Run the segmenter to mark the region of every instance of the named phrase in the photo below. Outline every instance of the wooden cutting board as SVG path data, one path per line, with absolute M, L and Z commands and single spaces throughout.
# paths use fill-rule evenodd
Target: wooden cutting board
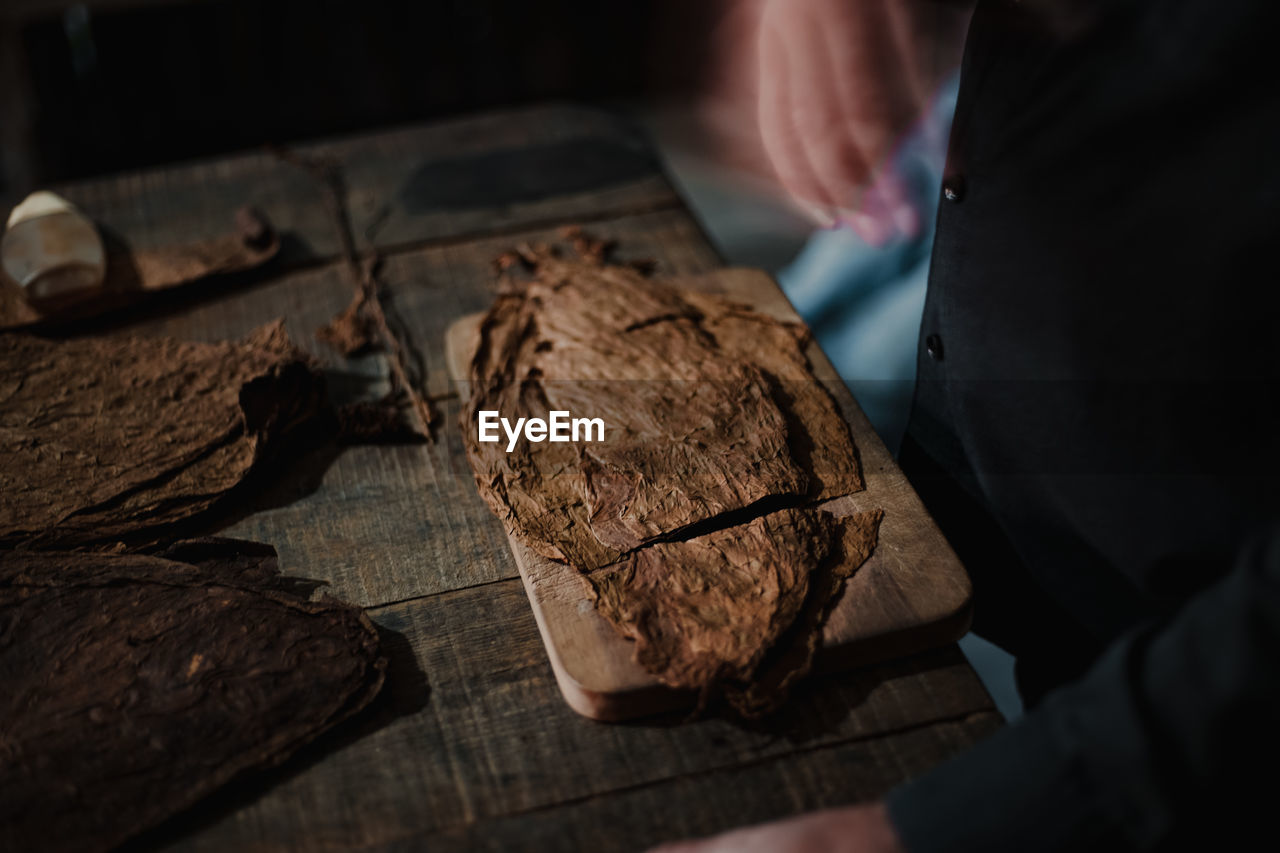
M 818 378 L 832 391 L 848 421 L 862 462 L 866 490 L 840 500 L 840 513 L 882 508 L 885 513 L 874 554 L 852 577 L 824 629 L 823 643 L 814 667 L 820 671 L 847 668 L 908 654 L 956 640 L 969 628 L 971 587 L 964 569 L 831 364 L 815 343 L 806 352 Z M 597 614 L 586 580 L 572 567 L 544 558 L 514 539 L 508 538 L 557 681 L 566 702 L 578 713 L 599 720 L 621 720 L 693 705 L 694 695 L 664 687 L 632 659 L 632 643 Z M 801 322 L 783 293 L 766 273 L 749 269 L 723 269 L 704 275 L 678 278 L 678 284 L 689 289 L 721 294 L 784 321 Z M 447 332 L 446 347 L 451 375 L 459 384 L 464 405 L 469 396 L 466 380 L 478 337 L 480 315 L 471 315 L 454 322 Z

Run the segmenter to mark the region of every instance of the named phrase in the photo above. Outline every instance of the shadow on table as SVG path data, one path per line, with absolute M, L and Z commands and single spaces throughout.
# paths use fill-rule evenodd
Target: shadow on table
M 891 682 L 923 675 L 936 670 L 963 664 L 964 657 L 953 644 L 903 658 L 850 670 L 812 675 L 802 680 L 791 692 L 784 705 L 770 716 L 757 720 L 745 720 L 722 702 L 713 702 L 700 717 L 691 717 L 690 712 L 680 711 L 613 724 L 631 727 L 671 727 L 685 725 L 697 719 L 717 719 L 728 723 L 737 729 L 768 737 L 762 747 L 779 740 L 798 746 L 827 739 L 830 734 L 840 730 L 845 721 L 879 688 L 892 689 Z M 881 735 L 893 730 L 891 725 L 867 732 L 868 737 Z M 712 743 L 727 742 L 725 737 L 711 734 Z
M 347 448 L 364 444 L 387 444 L 420 443 L 423 439 L 408 429 L 389 429 L 362 435 L 352 435 L 346 432 L 335 407 L 357 402 L 374 402 L 385 392 L 379 388 L 384 379 L 327 368 L 323 371 L 330 405 L 324 412 L 273 441 L 245 479 L 213 507 L 197 526 L 208 533 L 224 530 L 257 513 L 285 507 L 310 496 L 320 489 L 329 468 Z
M 310 245 L 293 232 L 280 232 L 280 250 L 275 256 L 258 267 L 234 272 L 216 273 L 174 287 L 142 293 L 126 286 L 115 304 L 91 315 L 78 317 L 74 314 L 63 320 L 38 326 L 41 333 L 61 338 L 81 335 L 118 333 L 148 322 L 182 313 L 207 302 L 225 298 L 251 289 L 278 278 L 284 273 L 299 267 L 314 264 L 323 258 Z M 127 267 L 123 272 L 117 271 L 116 275 L 125 278 L 138 275 L 127 254 L 120 254 L 127 244 L 117 232 L 99 223 L 99 228 L 108 247 L 114 247 L 113 264 Z

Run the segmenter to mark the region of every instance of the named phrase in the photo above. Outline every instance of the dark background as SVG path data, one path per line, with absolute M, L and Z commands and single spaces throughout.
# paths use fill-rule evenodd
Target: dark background
M 503 106 L 550 100 L 601 101 L 668 94 L 690 84 L 694 75 L 691 46 L 707 33 L 711 3 L 670 0 L 386 0 L 105 0 L 78 4 L 49 0 L 0 0 L 0 193 L 11 196 L 48 183 L 137 167 Z

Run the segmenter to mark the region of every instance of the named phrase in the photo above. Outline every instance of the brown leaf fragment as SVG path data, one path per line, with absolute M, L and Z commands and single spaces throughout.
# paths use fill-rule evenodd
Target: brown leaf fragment
M 341 406 L 336 411 L 338 440 L 344 444 L 404 443 L 422 440 L 422 436 L 405 420 L 401 407 L 394 398 L 384 398 L 374 401 L 358 401 Z
M 94 316 L 126 306 L 144 297 L 147 292 L 170 289 L 213 276 L 245 271 L 260 266 L 275 256 L 280 248 L 279 237 L 262 213 L 251 207 L 243 207 L 234 216 L 234 230 L 219 236 L 182 245 L 144 249 L 136 249 L 109 241 L 105 281 L 99 290 L 78 293 L 73 300 L 36 307 L 28 303 L 17 285 L 0 274 L 0 329 L 37 325 L 52 325 Z
M 493 267 L 495 271 L 500 274 L 505 273 L 517 266 L 522 264 L 523 260 L 518 252 L 511 250 L 500 253 L 493 261 Z
M 671 687 L 696 689 L 724 680 L 749 681 L 764 654 L 794 619 L 807 596 L 810 572 L 828 560 L 831 529 L 827 516 L 790 509 L 752 519 L 746 523 L 682 541 L 658 543 L 627 556 L 617 564 L 588 575 L 594 589 L 599 611 L 625 634 L 635 640 L 635 659 Z
M 722 298 L 695 292 L 685 292 L 685 299 L 701 313 L 703 326 L 727 356 L 752 362 L 770 377 L 771 386 L 783 410 L 788 413 L 789 439 L 793 452 L 812 477 L 811 495 L 823 499 L 862 490 L 861 473 L 849 428 L 830 393 L 814 379 L 804 348 L 810 334 L 805 327 L 783 323 Z
M 238 209 L 234 217 L 234 221 L 241 242 L 248 247 L 261 250 L 265 248 L 274 242 L 278 243 L 278 239 L 270 223 L 262 212 L 253 206 L 245 206 Z
M 433 441 L 432 426 L 435 420 L 432 400 L 419 391 L 420 382 L 412 375 L 408 348 L 391 326 L 381 304 L 379 293 L 380 283 L 378 277 L 381 261 L 377 253 L 371 252 L 353 266 L 359 277 L 352 302 L 328 324 L 316 331 L 316 338 L 332 346 L 347 357 L 374 349 L 386 351 L 391 389 L 390 398 L 394 401 L 403 400 L 413 426 L 409 431 L 410 435 Z
M 758 719 L 778 709 L 796 682 L 809 672 L 822 639 L 823 626 L 840 597 L 844 584 L 869 558 L 875 547 L 883 511 L 878 509 L 833 520 L 838 535 L 826 543 L 831 550 L 827 560 L 816 565 L 810 576 L 805 601 L 790 626 L 776 641 L 759 663 L 750 680 L 723 685 L 726 699 L 742 716 Z
M 174 546 L 183 561 L 148 556 L 18 551 L 0 554 L 0 742 L 0 850 L 105 851 L 187 807 L 246 771 L 278 764 L 304 744 L 367 705 L 381 688 L 386 662 L 378 653 L 378 634 L 361 610 L 333 600 L 312 602 L 279 589 L 271 548 L 232 540 L 203 540 Z
M 326 325 L 316 330 L 315 335 L 317 340 L 328 345 L 341 354 L 348 357 L 367 352 L 379 346 L 381 333 L 376 319 L 369 314 L 365 306 L 370 297 L 367 291 L 362 288 L 357 291 L 347 308 L 337 315 Z
M 610 239 L 597 237 L 587 232 L 580 225 L 570 225 L 561 229 L 561 235 L 564 239 L 569 240 L 574 251 L 582 262 L 598 265 L 605 263 L 616 246 L 616 241 Z
M 589 576 L 601 613 L 636 644 L 636 659 L 671 687 L 701 689 L 719 685 L 742 714 L 757 715 L 775 708 L 792 682 L 808 669 L 831 601 L 874 544 L 879 512 L 838 521 L 809 507 L 819 501 L 860 491 L 864 484 L 849 429 L 830 393 L 812 374 L 801 329 L 717 297 L 689 292 L 579 248 L 580 260 L 564 260 L 548 246 L 522 246 L 517 252 L 535 273 L 529 281 L 509 278 L 483 321 L 471 370 L 472 400 L 464 415 L 463 435 L 480 493 L 512 535 L 543 556 L 569 563 Z M 515 442 L 479 442 L 479 411 L 496 411 L 510 422 L 560 411 L 605 422 L 605 441 L 596 443 Z M 576 242 L 589 240 L 577 229 L 565 234 Z
M 20 334 L 0 335 L 0 546 L 50 549 L 98 547 L 122 540 L 139 546 L 208 509 L 244 479 L 272 440 L 313 416 L 324 402 L 323 383 L 306 355 L 292 346 L 280 322 L 263 327 L 239 343 L 190 343 L 168 339 L 98 338 L 52 341 Z
M 588 576 L 596 595 L 598 609 L 621 633 L 635 640 L 635 660 L 672 688 L 702 690 L 709 686 L 722 686 L 729 701 L 743 716 L 758 717 L 777 709 L 796 680 L 808 672 L 821 638 L 821 626 L 842 584 L 871 554 L 881 514 L 878 510 L 838 520 L 824 511 L 788 509 L 683 541 L 655 544 Z
M 436 417 L 430 399 L 410 368 L 410 345 L 399 337 L 389 323 L 381 301 L 381 283 L 378 277 L 381 259 L 376 249 L 358 255 L 348 207 L 348 189 L 342 162 L 327 155 L 311 155 L 272 146 L 275 156 L 302 169 L 321 185 L 334 228 L 342 249 L 344 264 L 355 292 L 352 303 L 327 326 L 317 331 L 317 338 L 332 345 L 346 356 L 377 346 L 386 352 L 393 395 L 404 396 L 418 436 L 434 442 L 433 425 Z M 423 353 L 414 351 L 420 361 Z
M 742 364 L 740 371 L 732 368 L 712 381 L 636 382 L 627 396 L 607 401 L 596 400 L 592 413 L 610 424 L 621 424 L 616 439 L 601 445 L 584 445 L 581 451 L 585 496 L 592 532 L 599 541 L 621 551 L 631 550 L 722 514 L 737 511 L 778 495 L 806 493 L 809 475 L 794 462 L 787 445 L 786 418 L 770 396 L 768 384 L 755 368 Z M 557 408 L 575 411 L 590 403 L 579 385 L 566 383 L 552 389 Z
M 127 258 L 113 255 L 108 261 L 107 282 L 103 289 L 160 290 L 191 282 L 206 276 L 240 271 L 258 266 L 275 255 L 279 248 L 279 238 L 261 212 L 251 208 L 240 208 L 234 219 L 235 230 L 215 238 L 177 246 L 129 251 Z

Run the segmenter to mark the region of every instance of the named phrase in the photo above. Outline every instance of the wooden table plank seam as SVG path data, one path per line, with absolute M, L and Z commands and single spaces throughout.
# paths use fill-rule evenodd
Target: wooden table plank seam
M 370 615 L 386 609 L 410 603 L 414 603 L 458 592 L 474 590 L 489 586 L 510 583 L 516 579 L 516 570 L 513 565 L 511 576 L 501 577 L 477 582 L 448 589 L 444 589 L 391 601 L 368 605 L 363 608 Z
M 825 752 L 836 752 L 861 743 L 890 739 L 899 736 L 919 733 L 928 736 L 942 726 L 953 725 L 964 728 L 983 728 L 996 726 L 1002 719 L 993 706 L 990 710 L 974 711 L 864 736 L 822 742 L 811 746 L 803 746 L 786 753 L 775 753 L 747 759 L 734 764 L 708 767 L 701 770 L 644 780 L 636 783 L 593 792 L 589 794 L 504 812 L 501 817 L 505 819 L 524 817 L 575 807 L 649 789 L 659 788 L 678 782 L 695 780 L 777 764 L 781 766 L 796 759 Z M 425 841 L 453 833 L 460 829 L 483 824 L 485 818 L 473 818 L 423 832 L 414 832 L 388 839 L 381 839 L 361 849 L 372 849 L 403 841 L 419 839 Z M 893 754 L 899 770 L 906 770 L 899 756 Z M 801 803 L 796 810 L 804 810 Z
M 571 225 L 589 226 L 602 224 L 637 215 L 687 209 L 679 198 L 642 205 L 637 205 L 568 217 L 556 216 L 539 219 L 531 219 L 500 226 L 445 236 L 377 244 L 377 251 L 382 257 L 467 244 L 479 239 L 492 239 L 506 236 L 517 237 L 532 230 L 558 229 Z

